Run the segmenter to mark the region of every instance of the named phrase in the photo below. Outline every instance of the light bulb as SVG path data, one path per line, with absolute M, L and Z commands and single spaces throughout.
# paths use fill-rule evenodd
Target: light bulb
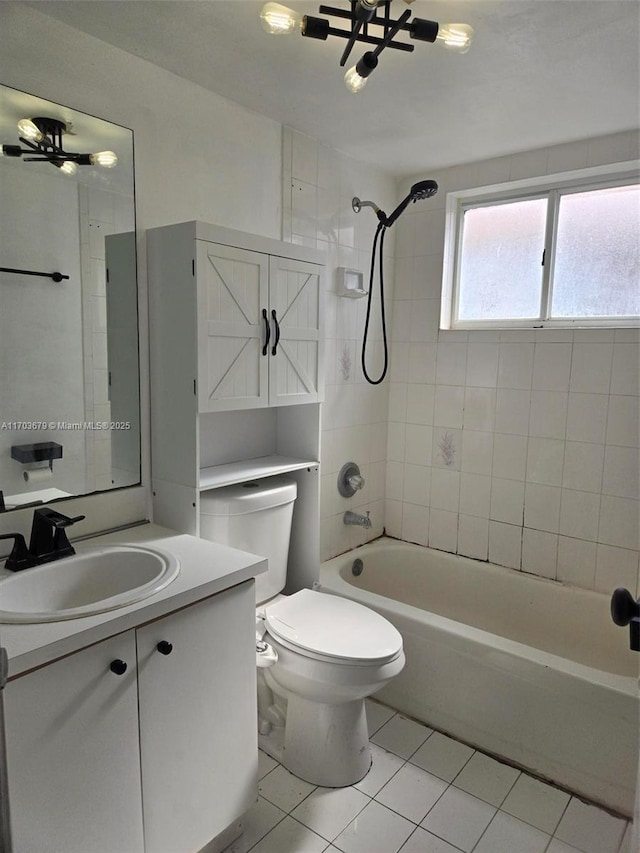
M 353 93 L 357 93 L 363 89 L 367 82 L 367 77 L 364 77 L 359 74 L 356 65 L 348 69 L 344 76 L 344 80 L 347 88 Z
M 88 155 L 91 165 L 98 165 L 107 168 L 112 168 L 117 164 L 118 160 L 117 155 L 112 151 L 107 150 Z
M 64 161 L 60 167 L 60 171 L 66 175 L 71 176 L 75 175 L 77 171 L 77 166 L 75 162 L 69 161 Z
M 26 118 L 19 121 L 17 127 L 21 136 L 27 139 L 38 143 L 44 139 L 44 135 L 37 126 L 31 119 Z
M 263 28 L 266 32 L 274 34 L 288 34 L 293 32 L 297 28 L 302 28 L 302 16 L 298 13 L 278 3 L 268 1 L 262 9 L 260 14 Z
M 436 39 L 442 43 L 444 47 L 453 51 L 464 54 L 469 50 L 472 42 L 474 33 L 472 28 L 466 24 L 450 23 L 448 24 L 440 24 L 437 33 Z

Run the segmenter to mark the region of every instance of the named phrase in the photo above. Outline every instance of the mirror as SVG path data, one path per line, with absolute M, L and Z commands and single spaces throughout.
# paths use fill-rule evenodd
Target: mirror
M 0 85 L 0 145 L 15 146 L 10 156 L 0 156 L 0 431 L 0 511 L 42 502 L 134 485 L 140 483 L 140 425 L 133 132 L 79 111 Z M 115 166 L 106 168 L 96 163 L 79 163 L 74 174 L 66 174 L 60 166 L 46 160 L 30 161 L 31 147 L 16 125 L 23 118 L 53 119 L 64 124 L 60 137 L 53 139 L 64 152 L 92 153 L 112 150 L 118 158 Z M 65 277 L 56 281 L 49 275 L 55 272 Z M 16 154 L 17 146 L 28 153 Z

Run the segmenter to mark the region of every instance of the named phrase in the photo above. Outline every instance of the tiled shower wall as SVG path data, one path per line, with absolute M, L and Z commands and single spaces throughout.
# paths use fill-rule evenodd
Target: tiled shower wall
M 321 454 L 322 462 L 321 497 L 321 559 L 326 559 L 382 534 L 384 522 L 388 395 L 389 380 L 376 387 L 366 384 L 359 366 L 367 298 L 353 299 L 336 296 L 336 269 L 340 266 L 363 271 L 367 288 L 372 241 L 377 223 L 373 210 L 366 208 L 356 215 L 352 208 L 352 198 L 371 199 L 386 211 L 393 209 L 396 196 L 396 183 L 392 178 L 289 128 L 284 128 L 283 173 L 283 239 L 323 250 L 327 254 L 326 305 L 326 385 L 322 416 Z M 337 474 L 346 461 L 357 462 L 365 479 L 365 487 L 350 499 L 341 498 L 337 489 Z M 369 373 L 377 375 L 381 366 L 380 299 L 373 300 L 370 324 L 371 348 L 366 351 Z M 385 241 L 385 292 L 390 331 L 391 299 L 393 288 L 393 231 Z M 370 512 L 371 529 L 344 526 L 343 515 L 346 509 L 361 513 Z
M 414 176 L 401 189 L 422 178 L 436 178 L 441 189 L 433 199 L 412 205 L 397 224 L 387 455 L 385 525 L 388 535 L 608 593 L 620 585 L 638 591 L 639 453 L 639 329 L 464 331 L 439 331 L 439 323 L 446 194 L 450 191 L 633 159 L 639 156 L 637 133 L 624 133 Z

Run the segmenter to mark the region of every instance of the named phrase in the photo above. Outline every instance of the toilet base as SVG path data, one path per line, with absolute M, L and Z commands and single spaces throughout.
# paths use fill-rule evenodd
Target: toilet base
M 290 772 L 309 783 L 325 787 L 345 787 L 360 781 L 370 769 L 371 759 L 364 699 L 340 704 L 323 704 L 300 697 L 288 695 L 284 742 L 279 760 Z

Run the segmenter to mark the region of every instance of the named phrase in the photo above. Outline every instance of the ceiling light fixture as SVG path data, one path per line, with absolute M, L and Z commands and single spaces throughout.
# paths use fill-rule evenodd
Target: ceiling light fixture
M 364 54 L 356 65 L 350 68 L 345 75 L 345 84 L 351 92 L 358 92 L 364 87 L 370 74 L 377 67 L 379 54 L 387 47 L 408 52 L 414 51 L 414 45 L 406 42 L 393 40 L 400 31 L 408 32 L 410 39 L 442 44 L 445 48 L 461 53 L 468 52 L 473 38 L 473 29 L 465 24 L 442 24 L 417 17 L 410 21 L 411 11 L 407 9 L 398 19 L 392 19 L 390 9 L 392 0 L 350 0 L 350 10 L 321 5 L 318 10 L 321 14 L 349 20 L 351 28 L 347 29 L 332 26 L 328 19 L 309 15 L 303 15 L 278 3 L 268 1 L 263 8 L 260 15 L 264 29 L 271 34 L 289 34 L 299 30 L 302 36 L 323 40 L 333 36 L 346 39 L 347 43 L 340 60 L 340 65 L 344 66 L 356 41 L 376 46 Z M 408 4 L 413 0 L 405 0 Z
M 62 135 L 67 132 L 67 124 L 57 119 L 44 117 L 22 118 L 18 123 L 19 140 L 26 148 L 16 145 L 1 145 L 2 154 L 8 157 L 21 158 L 26 154 L 34 156 L 23 157 L 25 162 L 50 162 L 65 174 L 72 175 L 76 173 L 78 165 L 97 165 L 107 168 L 113 168 L 119 160 L 113 151 L 103 151 L 95 153 L 66 152 L 62 145 Z

